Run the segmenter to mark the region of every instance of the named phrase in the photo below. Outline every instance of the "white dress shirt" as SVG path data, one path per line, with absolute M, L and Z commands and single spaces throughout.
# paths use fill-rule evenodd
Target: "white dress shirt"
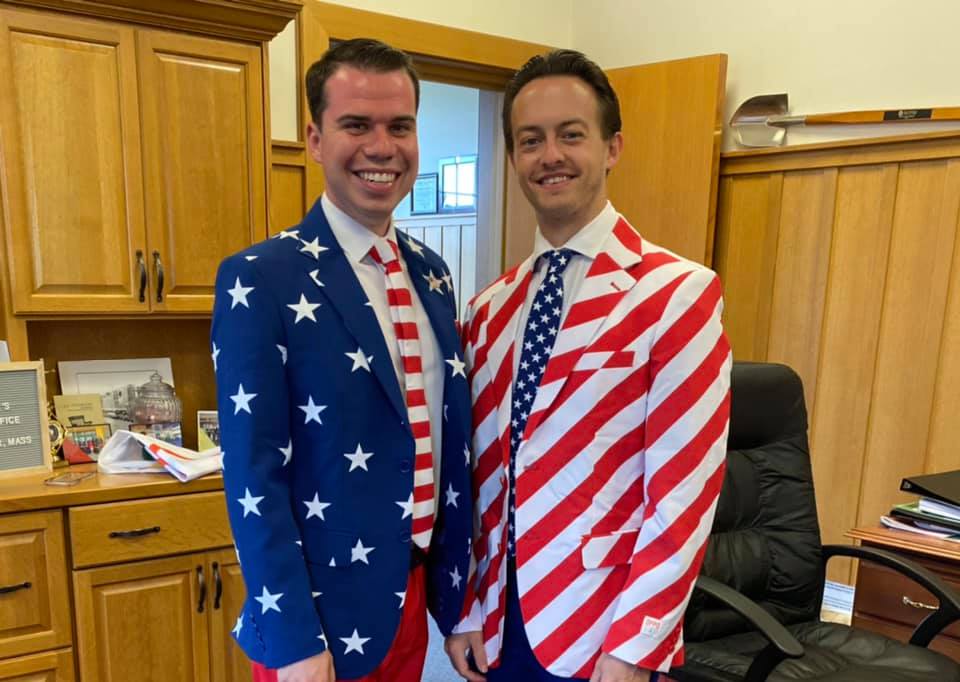
M 562 274 L 564 294 L 560 325 L 561 327 L 569 310 L 590 267 L 619 220 L 620 216 L 609 201 L 594 219 L 582 228 L 560 248 L 575 251 Z M 536 292 L 547 275 L 548 267 L 548 260 L 539 257 L 556 248 L 545 239 L 538 225 L 536 232 L 533 253 L 534 261 L 532 278 L 522 308 L 515 344 L 516 349 L 522 348 L 523 340 L 530 312 Z M 521 354 L 518 349 L 514 354 L 514 376 L 516 376 Z
M 380 237 L 341 210 L 324 193 L 321 199 L 322 207 L 335 238 L 342 248 L 375 314 L 392 361 L 401 391 L 405 396 L 404 370 L 387 298 L 385 274 L 368 253 Z M 442 356 L 436 336 L 416 289 L 411 280 L 401 251 L 400 261 L 404 278 L 411 294 L 421 348 L 423 380 L 431 430 L 434 475 L 435 503 L 439 496 L 442 437 L 443 392 L 444 370 Z M 386 238 L 397 242 L 395 226 L 391 223 Z

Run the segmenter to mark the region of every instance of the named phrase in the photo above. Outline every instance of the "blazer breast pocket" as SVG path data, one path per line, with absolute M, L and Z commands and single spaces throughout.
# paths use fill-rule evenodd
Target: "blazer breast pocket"
M 582 538 L 580 550 L 583 568 L 590 569 L 612 567 L 629 564 L 632 559 L 640 529 L 629 529 L 612 533 L 587 535 Z
M 589 370 L 612 369 L 625 369 L 633 367 L 636 357 L 635 351 L 629 350 L 612 351 L 585 351 L 575 365 L 574 371 Z

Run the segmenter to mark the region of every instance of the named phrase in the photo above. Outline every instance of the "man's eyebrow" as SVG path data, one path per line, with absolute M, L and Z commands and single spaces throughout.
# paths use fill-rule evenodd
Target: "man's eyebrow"
M 577 124 L 582 125 L 586 124 L 585 120 L 581 118 L 575 118 L 562 121 L 554 127 L 560 128 Z M 540 132 L 544 129 L 543 126 L 535 125 L 525 125 L 517 128 L 516 133 L 530 132 Z
M 368 122 L 372 119 L 368 116 L 366 116 L 351 114 L 347 114 L 339 117 L 336 121 L 338 124 L 353 122 Z

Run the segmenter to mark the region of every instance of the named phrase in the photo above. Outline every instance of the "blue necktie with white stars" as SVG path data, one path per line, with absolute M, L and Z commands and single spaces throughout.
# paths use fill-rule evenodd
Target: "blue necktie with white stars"
M 562 274 L 575 252 L 569 249 L 559 249 L 547 253 L 542 256 L 548 258 L 548 270 L 534 297 L 524 332 L 519 364 L 512 394 L 510 464 L 509 469 L 508 556 L 515 557 L 515 463 L 517 450 L 522 438 L 536 395 L 543 374 L 559 331 L 563 307 L 563 281 Z

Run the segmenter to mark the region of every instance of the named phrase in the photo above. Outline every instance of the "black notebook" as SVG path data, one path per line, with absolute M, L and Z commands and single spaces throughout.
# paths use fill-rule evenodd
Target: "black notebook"
M 902 479 L 900 489 L 904 491 L 950 504 L 960 506 L 960 470 L 915 476 Z

